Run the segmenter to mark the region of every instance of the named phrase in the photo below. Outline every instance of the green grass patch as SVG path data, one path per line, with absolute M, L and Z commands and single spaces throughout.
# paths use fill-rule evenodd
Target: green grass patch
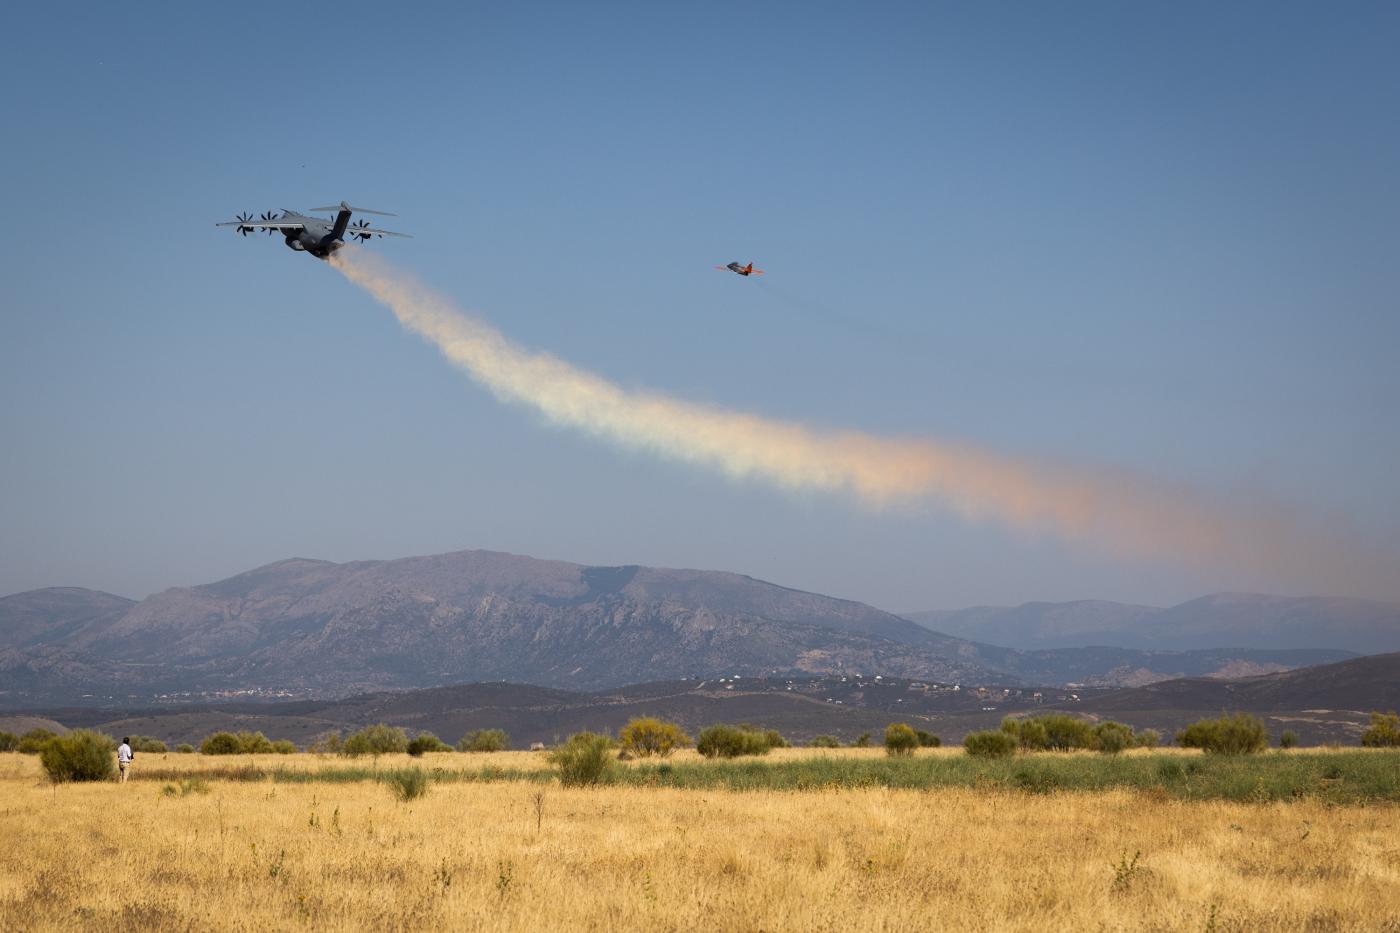
M 1359 751 L 1328 753 L 1272 753 L 1250 756 L 1034 754 L 990 759 L 962 755 L 868 758 L 834 756 L 782 761 L 748 759 L 674 763 L 641 763 L 616 770 L 614 781 L 623 785 L 731 791 L 808 791 L 880 787 L 915 790 L 956 787 L 1022 792 L 1035 794 L 1135 789 L 1184 800 L 1226 800 L 1257 803 L 1317 798 L 1331 803 L 1400 802 L 1400 752 Z M 399 778 L 397 769 L 354 766 L 307 769 L 248 767 L 202 770 L 197 775 L 204 780 L 265 781 L 290 784 L 379 782 L 391 784 Z M 466 783 L 500 781 L 550 783 L 557 777 L 554 770 L 507 768 L 487 765 L 479 768 L 436 768 L 423 770 L 432 783 Z M 190 772 L 173 769 L 143 769 L 134 773 L 140 780 L 175 781 L 190 777 Z

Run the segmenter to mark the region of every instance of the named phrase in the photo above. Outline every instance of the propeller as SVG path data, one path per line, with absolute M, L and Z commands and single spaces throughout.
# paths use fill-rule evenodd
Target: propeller
M 248 233 L 252 228 L 248 223 L 254 220 L 253 215 L 246 213 L 238 213 L 235 218 L 241 223 L 235 230 L 240 234 L 246 237 Z
M 269 211 L 261 215 L 260 219 L 266 222 L 271 222 L 279 219 L 276 215 L 276 211 Z M 269 235 L 276 235 L 279 231 L 272 227 L 266 227 L 265 232 Z
M 370 225 L 369 221 L 363 220 L 349 224 L 349 232 L 353 238 L 356 238 L 363 242 L 372 239 L 373 235 L 369 233 L 364 232 Z

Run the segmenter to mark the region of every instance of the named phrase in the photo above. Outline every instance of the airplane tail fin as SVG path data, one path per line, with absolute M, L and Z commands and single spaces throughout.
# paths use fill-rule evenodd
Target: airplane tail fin
M 745 267 L 744 272 L 747 274 L 751 274 L 753 271 L 753 263 L 751 262 Z
M 351 216 L 351 210 L 344 207 L 338 211 L 332 233 L 333 237 L 338 240 L 342 240 L 346 230 Z

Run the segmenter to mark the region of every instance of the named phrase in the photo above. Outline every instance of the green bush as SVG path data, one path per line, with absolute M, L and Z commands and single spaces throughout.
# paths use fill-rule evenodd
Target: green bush
M 34 728 L 23 734 L 19 739 L 16 750 L 24 754 L 39 754 L 50 741 L 57 737 L 55 733 L 49 730 L 41 728 Z
M 887 754 L 892 757 L 899 757 L 910 756 L 919 745 L 919 739 L 913 728 L 903 723 L 891 723 L 886 728 L 884 738 L 884 746 Z
M 429 783 L 427 774 L 418 767 L 397 769 L 386 774 L 386 781 L 389 785 L 396 799 L 401 802 L 405 802 L 423 797 L 427 792 Z
M 852 744 L 852 747 L 865 748 L 870 747 L 872 743 L 872 738 L 870 733 L 866 732 L 861 734 Z
M 691 741 L 679 725 L 653 717 L 641 717 L 632 719 L 620 730 L 619 739 L 621 746 L 630 753 L 641 758 L 655 756 L 666 758 L 676 749 L 689 745 Z
M 41 764 L 51 780 L 56 783 L 67 781 L 97 781 L 110 779 L 114 772 L 116 743 L 109 737 L 90 730 L 74 730 L 61 737 L 55 737 L 47 742 L 40 753 Z
M 168 751 L 166 744 L 162 741 L 152 737 L 139 735 L 131 737 L 129 744 L 133 752 L 156 754 L 162 754 Z
M 20 740 L 18 736 L 12 733 L 6 732 L 0 732 L 0 752 L 9 752 L 15 750 L 18 746 Z
M 1043 724 L 1037 719 L 1018 719 L 1008 716 L 1000 723 L 1000 731 L 1013 738 L 1019 748 L 1027 750 L 1043 750 L 1049 747 L 1049 736 Z
M 240 744 L 241 752 L 245 754 L 265 754 L 274 752 L 272 742 L 261 732 L 240 731 L 236 734 Z
M 1044 728 L 1046 739 L 1045 748 L 1054 751 L 1093 748 L 1095 743 L 1093 724 L 1068 714 L 1048 714 L 1031 720 Z
M 344 740 L 341 753 L 350 757 L 356 757 L 367 754 L 376 757 L 382 754 L 399 754 L 407 751 L 408 739 L 403 729 L 381 723 L 365 727 Z
M 1361 745 L 1368 747 L 1400 747 L 1400 716 L 1393 712 L 1386 714 L 1376 711 L 1370 714 L 1370 727 L 1361 735 Z
M 284 739 L 279 739 L 271 743 L 271 751 L 277 754 L 294 754 L 298 752 L 298 748 L 292 741 Z
M 936 748 L 941 746 L 941 741 L 940 737 L 923 730 L 914 730 L 920 747 L 929 747 Z
M 182 754 L 188 754 L 196 752 L 196 748 L 192 744 L 186 743 L 181 743 L 176 746 L 175 752 Z
M 261 732 L 240 731 L 239 733 L 220 732 L 210 735 L 200 744 L 199 751 L 207 755 L 255 754 L 270 753 L 274 751 L 273 743 Z
M 608 783 L 615 779 L 618 766 L 612 755 L 613 742 L 608 736 L 588 732 L 581 732 L 571 736 L 567 742 L 557 747 L 549 753 L 549 760 L 558 770 L 561 783 L 565 786 L 581 786 Z
M 1159 746 L 1161 739 L 1161 735 L 1157 730 L 1151 729 L 1144 729 L 1135 733 L 1135 743 L 1137 747 L 1148 748 L 1155 748 Z
M 1286 730 L 1280 735 L 1279 744 L 1280 748 L 1289 749 L 1297 746 L 1299 739 L 1297 733 L 1292 730 Z
M 1115 755 L 1133 746 L 1135 739 L 1133 729 L 1128 725 L 1114 721 L 1105 721 L 1093 727 L 1094 748 L 1102 753 Z
M 1183 747 L 1196 747 L 1212 754 L 1236 755 L 1253 754 L 1267 748 L 1268 738 L 1263 721 L 1244 712 L 1211 720 L 1201 720 L 1178 732 L 1176 738 L 1177 743 Z
M 696 742 L 697 752 L 708 758 L 731 758 L 752 755 L 766 755 L 772 747 L 770 733 L 759 731 L 755 729 L 721 724 L 717 724 L 705 728 L 700 732 Z
M 1017 743 L 1015 738 L 1004 730 L 969 733 L 964 740 L 964 747 L 968 755 L 976 757 L 997 758 L 1009 757 L 1015 753 Z
M 809 742 L 809 747 L 816 748 L 839 748 L 841 744 L 839 740 L 834 736 L 828 735 L 818 735 Z
M 418 735 L 408 743 L 406 751 L 410 756 L 419 757 L 426 753 L 435 752 L 452 752 L 452 747 L 443 742 L 434 734 L 425 732 Z
M 484 752 L 489 753 L 503 751 L 509 747 L 509 738 L 506 732 L 500 729 L 480 729 L 468 732 L 457 742 L 457 750 L 464 752 Z
M 775 729 L 763 730 L 764 739 L 770 749 L 777 748 L 785 748 L 790 747 L 790 743 Z
M 217 732 L 205 738 L 200 745 L 199 752 L 206 755 L 228 755 L 241 753 L 242 749 L 238 736 L 228 732 Z

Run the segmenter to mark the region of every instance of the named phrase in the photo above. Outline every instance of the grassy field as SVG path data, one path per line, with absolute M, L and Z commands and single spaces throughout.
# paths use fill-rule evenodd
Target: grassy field
M 132 926 L 143 930 L 238 929 L 905 930 L 911 929 L 1400 930 L 1400 803 L 1373 800 L 1339 803 L 1318 793 L 1287 801 L 1184 799 L 1158 787 L 1064 791 L 1043 785 L 1027 789 L 976 778 L 919 789 L 835 781 L 792 790 L 790 774 L 825 767 L 831 775 L 874 773 L 887 764 L 878 750 L 784 750 L 755 766 L 771 770 L 766 784 L 748 763 L 716 765 L 685 754 L 670 763 L 679 787 L 656 783 L 654 766 L 628 767 L 621 785 L 567 790 L 548 780 L 543 756 L 517 752 L 489 756 L 490 766 L 517 780 L 478 780 L 485 756 L 384 757 L 375 763 L 311 756 L 257 756 L 242 762 L 193 755 L 139 756 L 131 783 L 49 786 L 33 757 L 0 754 L 0 830 L 11 844 L 0 849 L 0 930 L 38 930 Z M 374 775 L 408 765 L 472 776 L 435 782 L 425 798 L 400 804 Z M 893 765 L 940 774 L 974 766 L 957 751 L 939 750 Z M 1283 767 L 1362 757 L 1400 771 L 1400 759 L 1380 753 L 1293 754 L 1275 757 Z M 1093 768 L 1094 757 L 1035 755 L 994 766 Z M 1144 768 L 1207 761 L 1191 753 L 1169 752 L 1123 758 Z M 219 775 L 233 763 L 283 775 L 283 780 L 226 780 Z M 336 781 L 307 779 L 319 772 L 359 770 Z

